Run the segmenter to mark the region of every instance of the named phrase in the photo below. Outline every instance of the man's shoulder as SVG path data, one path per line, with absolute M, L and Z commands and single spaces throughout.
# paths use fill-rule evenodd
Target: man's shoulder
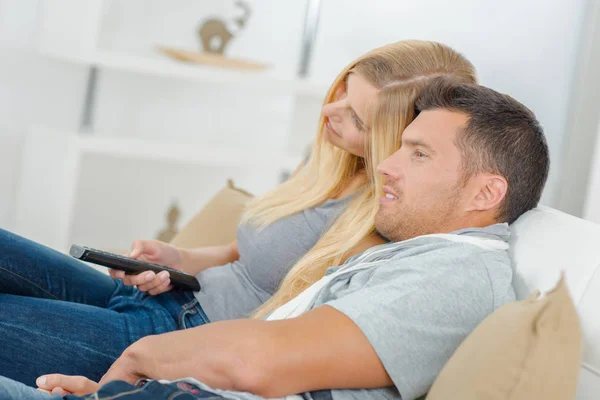
M 484 247 L 468 242 L 453 241 L 435 238 L 428 241 L 424 241 L 408 247 L 400 248 L 395 252 L 390 246 L 389 258 L 384 266 L 392 266 L 400 264 L 408 264 L 418 266 L 425 266 L 434 265 L 439 267 L 452 266 L 456 269 L 466 269 L 470 271 L 481 268 L 485 269 L 493 267 L 499 268 L 506 267 L 505 269 L 510 270 L 510 260 L 507 250 Z
M 396 253 L 372 272 L 375 281 L 395 281 L 400 285 L 410 284 L 417 281 L 429 284 L 436 282 L 442 283 L 440 297 L 461 291 L 479 298 L 486 298 L 491 300 L 494 309 L 506 302 L 514 299 L 514 292 L 512 288 L 512 281 L 513 273 L 510 260 L 507 251 L 486 249 L 469 243 L 442 241 L 435 241 Z

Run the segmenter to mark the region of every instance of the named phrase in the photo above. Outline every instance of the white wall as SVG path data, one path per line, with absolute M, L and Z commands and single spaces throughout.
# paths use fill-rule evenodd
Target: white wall
M 557 190 L 557 181 L 562 162 L 560 158 L 574 69 L 577 58 L 583 17 L 588 5 L 586 0 L 507 0 L 503 1 L 457 0 L 382 1 L 366 3 L 356 1 L 351 3 L 363 5 L 359 13 L 347 0 L 328 0 L 323 2 L 321 26 L 313 69 L 318 77 L 329 77 L 341 68 L 346 61 L 378 45 L 401 39 L 423 39 L 436 40 L 452 46 L 470 59 L 478 69 L 481 83 L 511 95 L 531 108 L 537 115 L 545 129 L 552 157 L 551 175 L 543 199 L 546 204 L 553 204 Z
M 30 124 L 47 124 L 61 128 L 72 128 L 76 126 L 76 117 L 79 113 L 80 101 L 83 89 L 82 85 L 85 74 L 71 65 L 54 62 L 36 54 L 36 49 L 38 34 L 38 20 L 39 0 L 0 0 L 0 50 L 2 54 L 2 61 L 0 65 L 0 125 L 1 133 L 7 135 L 23 135 Z
M 567 112 L 586 4 L 586 0 L 507 0 L 503 2 L 492 0 L 422 0 L 414 2 L 383 0 L 368 2 L 353 0 L 328 0 L 322 2 L 320 25 L 311 71 L 314 79 L 328 83 L 344 65 L 368 50 L 393 41 L 413 38 L 437 40 L 449 44 L 466 55 L 478 68 L 482 83 L 512 95 L 535 110 L 546 131 L 553 159 L 550 181 L 543 200 L 552 206 L 557 192 L 557 171 L 561 169 L 560 149 L 564 140 Z M 313 135 L 319 108 L 319 100 L 299 99 L 300 113 L 291 113 L 296 100 L 286 97 L 240 91 L 230 88 L 101 71 L 96 114 L 97 134 L 144 136 L 232 143 L 251 149 L 253 145 L 296 148 Z M 0 142 L 0 178 L 5 187 L 15 187 L 19 164 L 20 138 L 26 133 L 30 124 L 39 124 L 65 130 L 75 130 L 78 124 L 87 70 L 83 67 L 46 59 L 35 54 L 38 31 L 39 0 L 0 0 L 0 50 L 4 56 L 0 68 L 0 136 L 10 137 Z M 184 0 L 175 3 L 156 0 L 107 1 L 98 43 L 100 48 L 159 57 L 152 48 L 157 43 L 192 49 L 199 47 L 194 31 L 209 7 L 215 7 L 215 14 L 232 19 L 236 12 L 229 1 L 203 2 Z M 254 0 L 252 16 L 247 27 L 231 44 L 228 55 L 273 63 L 277 75 L 291 76 L 297 68 L 305 0 Z M 0 202 L 0 226 L 9 227 L 14 199 L 10 190 L 6 190 Z M 303 138 L 288 138 L 290 121 L 299 125 L 293 130 Z M 104 171 L 90 163 L 87 169 L 98 178 Z
M 454 47 L 468 57 L 477 67 L 483 84 L 511 95 L 528 106 L 536 113 L 546 131 L 552 159 L 550 178 L 542 200 L 545 204 L 556 205 L 559 175 L 562 165 L 562 150 L 584 16 L 589 4 L 586 0 L 508 0 L 503 2 L 471 0 L 421 0 L 417 2 L 400 2 L 396 0 L 383 0 L 367 3 L 355 0 L 328 0 L 322 2 L 320 25 L 311 71 L 313 79 L 327 83 L 350 61 L 370 49 L 397 40 L 416 38 L 441 41 Z M 255 93 L 236 93 L 234 103 L 260 101 L 265 107 L 234 120 L 225 118 L 230 111 L 225 105 L 234 99 L 225 89 L 174 82 L 157 82 L 140 90 L 145 81 L 122 77 L 131 80 L 137 90 L 117 97 L 108 83 L 99 106 L 99 114 L 116 116 L 115 110 L 129 110 L 119 120 L 99 118 L 101 131 L 114 131 L 119 125 L 136 128 L 128 131 L 154 135 L 164 134 L 166 125 L 171 128 L 169 135 L 187 135 L 186 130 L 201 131 L 200 125 L 216 110 L 219 123 L 216 131 L 225 141 L 246 129 L 254 130 L 268 119 L 273 132 L 272 142 L 289 121 L 291 99 L 259 96 Z M 167 43 L 192 48 L 198 45 L 193 33 L 205 4 L 185 0 L 177 10 L 171 6 L 166 19 L 162 17 L 165 3 L 136 0 L 122 4 L 113 2 L 105 17 L 104 33 L 99 44 L 104 48 L 148 53 L 155 43 Z M 292 74 L 298 63 L 303 1 L 292 1 L 258 0 L 253 2 L 255 11 L 246 31 L 233 41 L 229 53 L 234 56 L 272 62 L 280 74 Z M 177 27 L 166 32 L 154 29 L 158 25 L 169 26 L 169 22 L 181 21 Z M 185 99 L 173 110 L 173 94 Z M 219 11 L 223 16 L 231 15 L 232 11 L 221 6 Z M 315 120 L 307 121 L 305 130 L 312 132 Z M 115 76 L 113 85 L 119 90 L 123 83 Z M 150 5 L 143 14 L 139 12 L 141 2 Z M 162 95 L 160 99 L 149 94 L 158 89 Z M 195 121 L 189 119 L 191 109 L 196 110 Z M 219 107 L 205 107 L 209 103 L 217 103 Z
M 585 203 L 583 217 L 596 223 L 600 223 L 600 125 L 598 126 L 596 144 L 593 158 L 593 162 L 590 173 L 590 177 L 587 195 Z
M 2 194 L 0 197 L 0 227 L 5 228 L 12 229 L 14 224 L 14 216 L 11 211 L 15 209 L 15 198 L 14 194 L 17 189 L 17 171 L 20 169 L 22 140 L 20 136 L 16 135 L 4 134 L 0 136 L 0 182 L 2 185 Z
M 85 75 L 83 71 L 70 65 L 53 62 L 37 55 L 35 49 L 37 40 L 39 0 L 0 0 L 0 51 L 2 58 L 0 65 L 0 183 L 3 189 L 0 195 L 0 227 L 14 229 L 14 205 L 20 169 L 23 138 L 30 124 L 39 124 L 55 126 L 59 128 L 72 129 L 76 126 Z
M 598 132 L 597 127 L 600 122 L 600 66 L 600 0 L 590 0 L 584 23 L 580 53 L 576 67 L 568 120 L 565 130 L 570 135 L 565 135 L 563 143 L 563 162 L 557 202 L 558 208 L 568 213 L 578 216 L 584 216 L 586 200 L 588 193 L 595 188 L 590 186 L 592 174 L 592 167 L 594 163 L 594 150 L 597 145 Z

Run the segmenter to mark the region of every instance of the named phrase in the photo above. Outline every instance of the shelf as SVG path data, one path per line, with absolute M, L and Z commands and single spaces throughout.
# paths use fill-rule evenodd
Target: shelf
M 100 50 L 96 50 L 85 56 L 55 53 L 47 51 L 40 52 L 44 56 L 63 61 L 78 64 L 141 74 L 203 82 L 236 85 L 258 90 L 262 92 L 269 91 L 318 97 L 323 99 L 329 86 L 324 84 L 302 79 L 292 79 L 275 76 L 271 71 L 250 71 L 229 69 L 186 63 L 170 59 L 157 51 L 155 56 L 140 56 Z
M 155 161 L 159 170 L 186 171 L 195 166 L 194 171 L 201 171 L 196 184 L 210 188 L 208 196 L 228 179 L 246 175 L 246 183 L 255 182 L 245 188 L 259 194 L 276 185 L 281 176 L 280 172 L 294 170 L 303 158 L 280 152 L 257 151 L 254 147 L 247 149 L 221 148 L 193 143 L 175 143 L 159 140 L 94 136 L 87 136 L 40 126 L 32 126 L 24 139 L 23 166 L 16 195 L 15 226 L 18 233 L 26 235 L 32 239 L 56 249 L 65 250 L 70 243 L 76 208 L 86 159 L 96 154 L 103 158 L 89 164 L 97 173 L 103 173 L 102 165 L 116 166 L 97 182 L 113 182 L 112 175 L 122 164 L 114 161 L 122 158 L 133 161 L 130 168 L 143 168 L 149 164 L 135 161 Z M 200 200 L 205 195 L 198 194 Z
M 191 143 L 175 143 L 159 140 L 149 140 L 145 139 L 90 136 L 84 136 L 73 133 L 70 139 L 70 144 L 82 154 L 92 154 L 151 160 L 203 164 L 224 167 L 265 167 L 282 168 L 294 170 L 302 160 L 301 156 L 288 155 L 283 152 L 257 152 L 253 149 L 246 151 L 241 149 L 221 148 Z

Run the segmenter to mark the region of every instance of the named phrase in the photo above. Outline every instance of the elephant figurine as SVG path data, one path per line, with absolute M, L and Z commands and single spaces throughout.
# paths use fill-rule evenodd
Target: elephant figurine
M 203 22 L 198 31 L 202 44 L 203 49 L 205 52 L 223 55 L 226 47 L 230 41 L 245 25 L 250 15 L 250 6 L 242 1 L 237 1 L 235 4 L 243 10 L 243 15 L 240 17 L 235 19 L 234 21 L 237 28 L 236 32 L 232 32 L 224 21 L 216 18 L 211 18 Z

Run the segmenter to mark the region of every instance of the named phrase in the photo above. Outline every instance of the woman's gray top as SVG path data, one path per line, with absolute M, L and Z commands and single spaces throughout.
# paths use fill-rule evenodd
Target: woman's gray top
M 328 200 L 321 206 L 308 209 L 277 221 L 261 230 L 249 225 L 239 225 L 237 233 L 237 243 L 240 256 L 238 261 L 221 266 L 212 267 L 200 272 L 197 276 L 202 288 L 195 295 L 208 318 L 212 322 L 246 317 L 273 295 L 288 272 L 302 256 L 313 247 L 326 229 L 344 209 L 349 202 L 350 196 L 337 200 Z

